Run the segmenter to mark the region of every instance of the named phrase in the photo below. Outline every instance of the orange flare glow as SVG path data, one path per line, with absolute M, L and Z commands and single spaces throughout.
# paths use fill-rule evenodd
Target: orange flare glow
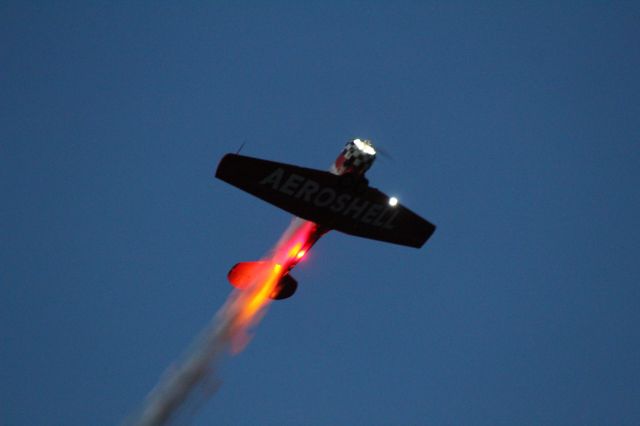
M 267 279 L 258 287 L 244 306 L 242 312 L 242 320 L 245 321 L 251 320 L 260 309 L 269 301 L 269 297 L 272 293 L 280 277 L 280 273 L 282 269 L 282 265 L 278 264 L 275 264 Z
M 246 345 L 250 339 L 249 333 L 250 329 L 258 324 L 271 301 L 277 294 L 279 284 L 284 274 L 288 272 L 296 263 L 304 257 L 315 241 L 310 238 L 317 229 L 317 225 L 295 218 L 290 226 L 269 254 L 259 262 L 260 266 L 253 270 L 251 282 L 240 291 L 234 293 L 231 305 L 235 312 L 232 325 L 231 336 L 231 353 L 239 353 Z
M 302 246 L 302 244 L 301 243 L 297 243 L 289 250 L 288 255 L 288 256 L 292 258 L 297 256 Z

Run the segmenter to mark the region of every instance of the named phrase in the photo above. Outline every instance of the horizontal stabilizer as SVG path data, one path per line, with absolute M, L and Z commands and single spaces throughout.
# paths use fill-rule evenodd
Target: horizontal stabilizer
M 265 271 L 265 267 L 269 267 L 269 262 L 263 261 L 255 261 L 253 262 L 242 262 L 237 264 L 232 267 L 228 274 L 228 280 L 233 286 L 239 289 L 245 289 L 255 283 Z M 281 278 L 275 287 L 273 292 L 270 296 L 271 299 L 280 300 L 291 297 L 296 291 L 298 285 L 296 280 L 288 274 Z
M 244 289 L 250 285 L 259 275 L 268 262 L 262 261 L 256 261 L 254 262 L 242 262 L 237 264 L 232 267 L 228 274 L 228 280 L 233 286 L 240 289 Z

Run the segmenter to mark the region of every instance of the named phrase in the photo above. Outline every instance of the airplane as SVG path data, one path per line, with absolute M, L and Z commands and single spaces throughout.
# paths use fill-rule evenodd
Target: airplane
M 348 141 L 328 172 L 236 154 L 226 154 L 218 165 L 215 176 L 228 183 L 294 215 L 293 221 L 275 248 L 272 261 L 277 267 L 277 283 L 269 297 L 277 300 L 286 299 L 295 293 L 299 284 L 289 273 L 318 240 L 331 229 L 352 235 L 417 248 L 422 247 L 436 229 L 434 225 L 402 205 L 397 200 L 370 186 L 365 173 L 372 165 L 376 157 L 376 151 L 370 140 L 357 138 Z M 228 280 L 236 288 L 246 288 L 267 261 L 240 262 L 233 266 L 228 274 Z

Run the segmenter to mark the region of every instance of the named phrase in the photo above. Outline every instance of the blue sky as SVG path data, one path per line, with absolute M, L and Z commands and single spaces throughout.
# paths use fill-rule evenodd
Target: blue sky
M 326 169 L 349 137 L 367 137 L 393 155 L 394 161 L 379 159 L 368 174 L 371 182 L 439 226 L 422 251 L 332 233 L 323 238 L 293 273 L 301 285 L 293 299 L 273 304 L 245 352 L 225 362 L 222 388 L 195 417 L 194 424 L 315 424 L 634 425 L 640 423 L 640 262 L 640 167 L 640 8 L 635 2 L 311 2 L 205 2 L 116 4 L 99 2 L 5 2 L 0 7 L 1 242 L 0 247 L 0 424 L 116 425 L 136 407 L 170 364 L 177 359 L 230 293 L 225 273 L 236 262 L 260 258 L 289 223 L 289 215 L 212 178 L 218 159 L 244 142 L 247 155 Z

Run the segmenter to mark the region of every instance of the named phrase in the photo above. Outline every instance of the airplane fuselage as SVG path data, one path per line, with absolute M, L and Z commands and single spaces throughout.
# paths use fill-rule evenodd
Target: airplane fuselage
M 276 283 L 275 287 L 268 289 L 268 296 L 274 299 L 284 299 L 294 294 L 297 288 L 297 281 L 289 274 L 321 236 L 332 229 L 350 235 L 412 247 L 420 248 L 435 231 L 434 225 L 399 203 L 397 199 L 369 185 L 364 175 L 374 162 L 376 153 L 369 140 L 353 139 L 347 143 L 328 172 L 294 165 L 233 154 L 226 154 L 220 162 L 216 171 L 216 177 L 294 215 L 293 220 L 272 251 L 260 261 L 238 263 L 228 272 L 228 278 L 232 285 L 240 289 L 253 288 L 263 275 L 268 283 Z
M 275 250 L 275 262 L 282 265 L 283 276 L 289 273 L 300 261 L 312 247 L 329 229 L 295 216 L 293 220 L 282 236 Z M 355 183 L 364 179 L 364 174 L 371 166 L 375 159 L 375 151 L 368 140 L 353 139 L 347 143 L 330 168 L 331 173 L 337 175 L 350 175 Z M 281 192 L 294 191 L 300 186 L 307 190 L 300 194 L 307 198 L 310 190 L 309 182 L 314 185 L 317 193 L 319 185 L 301 176 L 297 181 L 293 175 L 288 176 L 286 181 L 282 181 L 284 172 L 281 168 L 281 172 L 278 176 L 278 170 L 259 183 L 263 184 L 278 185 Z M 336 199 L 337 206 L 348 201 Z M 374 208 L 376 214 L 380 213 Z M 332 198 L 337 198 L 334 193 Z M 362 211 L 368 206 L 363 206 Z
M 255 262 L 244 262 L 237 264 L 229 271 L 228 278 L 234 287 L 243 288 L 251 284 L 253 277 L 266 267 L 275 266 L 278 285 L 271 297 L 277 299 L 290 297 L 296 290 L 297 282 L 289 274 L 311 248 L 331 228 L 295 216 L 266 260 Z M 383 209 L 376 209 L 376 203 L 369 207 L 369 201 L 359 202 L 358 206 L 352 206 L 359 199 L 347 194 L 339 195 L 331 188 L 323 188 L 316 182 L 301 175 L 287 174 L 283 168 L 277 168 L 259 181 L 259 185 L 268 187 L 286 195 L 293 195 L 298 192 L 303 201 L 310 201 L 309 197 L 313 194 L 318 193 L 314 199 L 314 205 L 320 202 L 333 203 L 342 210 L 373 210 L 373 213 L 364 213 L 364 218 L 378 216 Z M 345 176 L 345 185 L 366 184 L 364 175 L 375 159 L 375 151 L 369 141 L 355 139 L 348 142 L 330 168 L 330 172 L 335 175 Z M 356 211 L 358 216 L 364 212 Z M 349 197 L 349 201 L 343 197 Z

